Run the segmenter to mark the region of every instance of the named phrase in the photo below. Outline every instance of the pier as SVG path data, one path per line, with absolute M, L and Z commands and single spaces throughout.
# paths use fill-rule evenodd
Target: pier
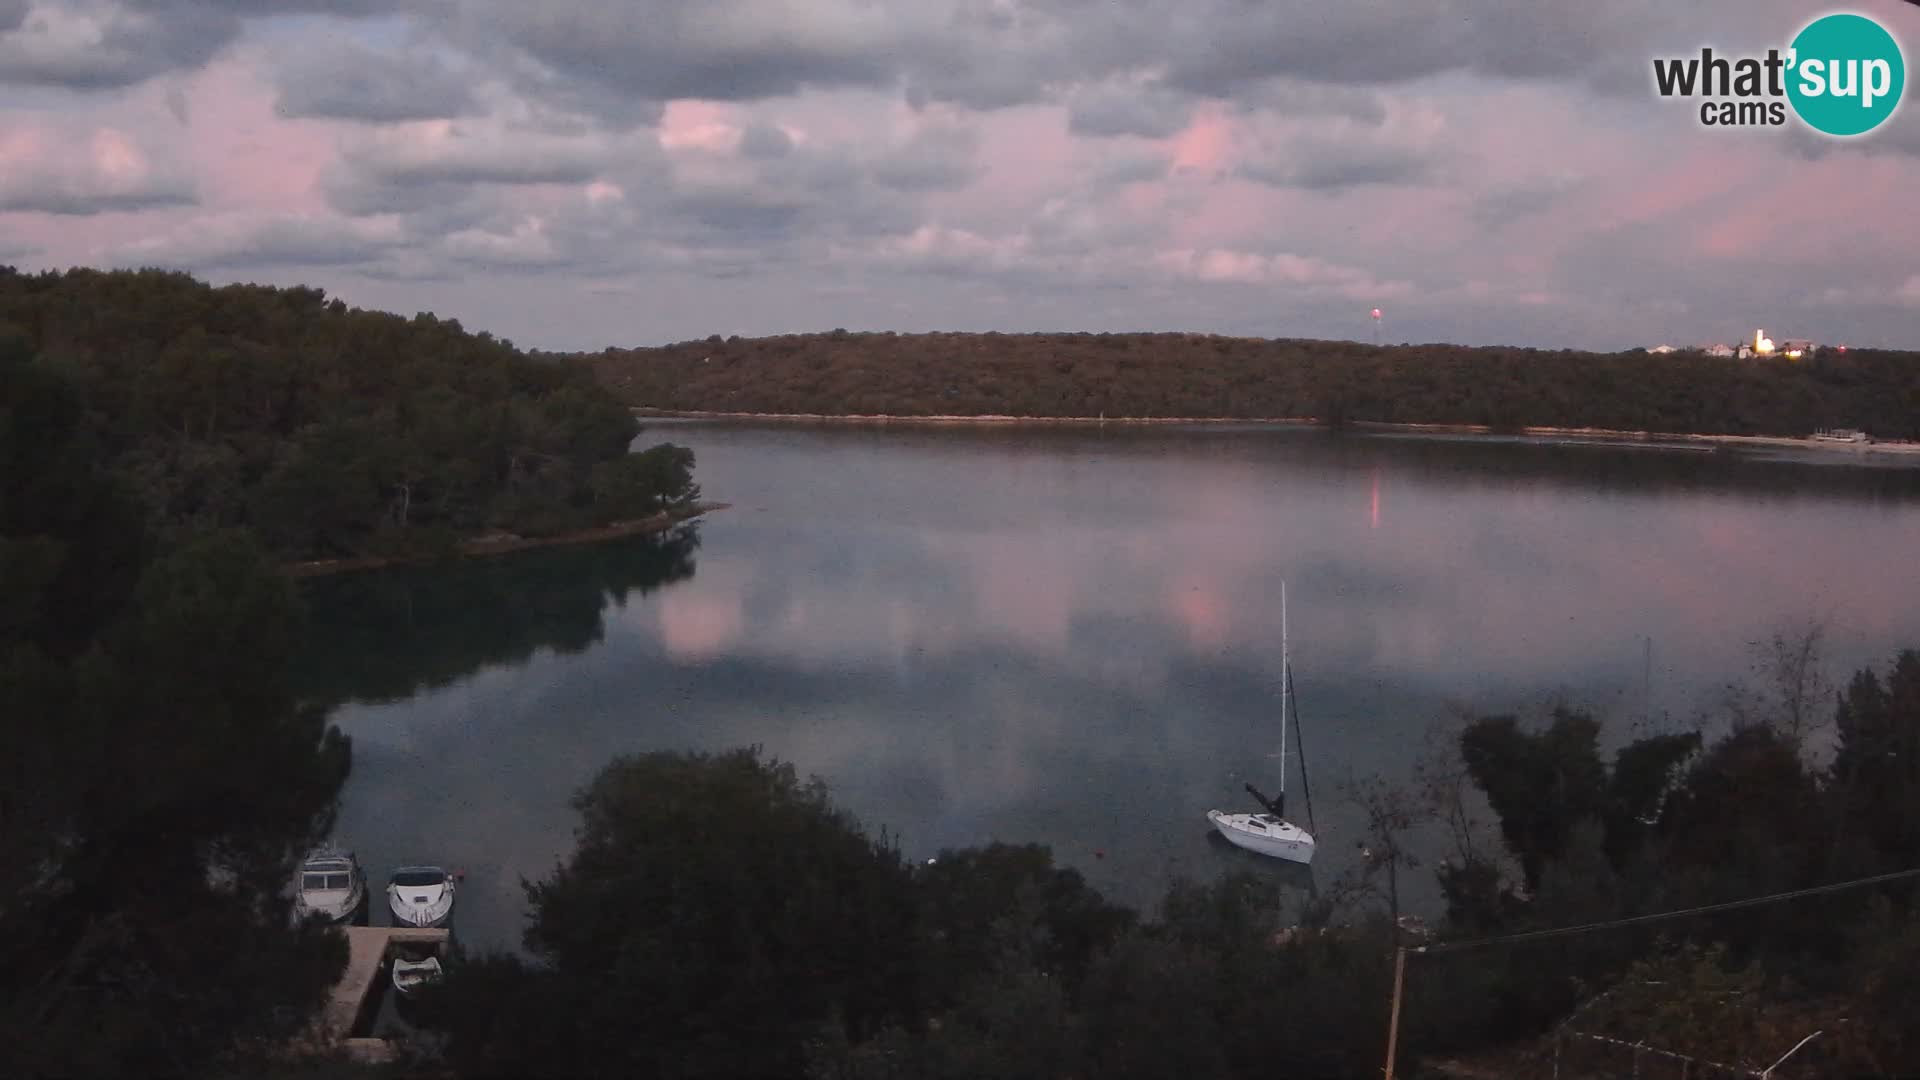
M 381 1062 L 391 1057 L 387 1040 L 371 1037 L 370 1031 L 381 998 L 395 945 L 431 945 L 444 958 L 451 933 L 445 929 L 433 929 L 351 926 L 343 928 L 349 944 L 349 962 L 339 982 L 334 986 L 316 1024 L 315 1041 L 324 1046 L 339 1045 L 355 1060 Z

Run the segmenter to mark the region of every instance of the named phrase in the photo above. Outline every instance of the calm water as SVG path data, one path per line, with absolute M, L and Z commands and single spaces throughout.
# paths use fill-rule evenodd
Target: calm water
M 614 755 L 660 748 L 724 748 L 753 742 L 829 781 L 839 801 L 914 857 L 994 839 L 1043 842 L 1115 899 L 1151 907 L 1171 877 L 1268 864 L 1210 841 L 1204 811 L 1249 808 L 1241 783 L 1275 786 L 1282 581 L 1287 582 L 1293 662 L 1322 849 L 1311 876 L 1323 884 L 1354 863 L 1355 815 L 1338 790 L 1350 774 L 1404 777 L 1429 726 L 1458 708 L 1536 712 L 1556 698 L 1595 709 L 1623 736 L 1646 714 L 1680 723 L 1711 712 L 1749 665 L 1748 643 L 1795 619 L 1825 618 L 1836 676 L 1920 642 L 1920 469 L 1868 467 L 1837 453 L 1757 459 L 1716 453 L 1358 436 L 1253 428 L 1026 430 L 832 428 L 670 423 L 648 433 L 694 447 L 706 496 L 734 504 L 677 541 L 549 552 L 443 570 L 339 578 L 310 588 L 316 620 L 304 678 L 356 744 L 338 832 L 380 881 L 396 863 L 430 860 L 467 872 L 457 922 L 466 941 L 512 945 L 522 924 L 521 877 L 541 877 L 572 845 L 571 795 Z

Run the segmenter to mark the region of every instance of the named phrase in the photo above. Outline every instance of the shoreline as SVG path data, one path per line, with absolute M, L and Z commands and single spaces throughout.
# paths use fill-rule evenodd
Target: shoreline
M 590 544 L 659 533 L 713 511 L 728 509 L 731 504 L 720 502 L 700 502 L 679 510 L 665 511 L 647 518 L 621 522 L 544 537 L 524 537 L 513 534 L 496 534 L 460 541 L 451 557 L 455 559 L 485 558 L 542 548 Z M 371 556 L 305 561 L 282 564 L 280 570 L 296 580 L 360 571 L 405 566 L 430 565 L 447 557 L 431 556 Z
M 1529 426 L 1510 431 L 1497 431 L 1489 425 L 1355 421 L 1345 426 L 1350 430 L 1375 433 L 1477 435 L 1545 439 L 1572 438 L 1619 444 L 1649 444 L 1708 451 L 1723 446 L 1841 451 L 1860 454 L 1920 455 L 1920 442 L 1854 443 L 1801 437 L 1658 432 L 1582 427 Z M 932 415 L 765 413 L 661 409 L 631 406 L 635 416 L 668 419 L 777 421 L 799 423 L 958 426 L 1246 425 L 1280 427 L 1325 427 L 1316 417 L 1070 417 L 999 415 Z

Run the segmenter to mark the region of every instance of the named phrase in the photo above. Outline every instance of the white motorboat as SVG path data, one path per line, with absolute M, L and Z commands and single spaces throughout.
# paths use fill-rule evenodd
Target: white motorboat
M 303 863 L 295 881 L 295 910 L 299 917 L 317 916 L 334 923 L 351 920 L 363 913 L 366 896 L 365 877 L 352 852 L 324 850 L 311 853 Z
M 1292 682 L 1287 644 L 1286 586 L 1282 583 L 1282 695 L 1280 753 L 1280 785 L 1277 799 L 1269 800 L 1249 783 L 1245 788 L 1265 809 L 1266 813 L 1228 813 L 1217 810 L 1208 810 L 1207 819 L 1225 839 L 1239 847 L 1263 855 L 1305 864 L 1311 862 L 1317 845 L 1312 833 L 1287 819 L 1285 815 L 1287 736 L 1292 689 Z M 1297 729 L 1297 709 L 1292 711 L 1292 722 Z
M 445 927 L 451 922 L 455 896 L 455 881 L 443 868 L 432 866 L 404 866 L 394 872 L 386 889 L 394 926 L 429 928 Z

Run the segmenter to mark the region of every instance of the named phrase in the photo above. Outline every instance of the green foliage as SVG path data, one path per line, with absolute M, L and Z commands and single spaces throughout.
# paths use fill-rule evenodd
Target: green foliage
M 1070 994 L 1079 986 L 1096 955 L 1131 927 L 1135 917 L 1132 911 L 1108 903 L 1074 870 L 1053 866 L 1051 852 L 1044 846 L 993 844 L 980 848 L 941 852 L 931 863 L 915 870 L 915 889 L 925 944 L 924 972 L 930 985 L 952 996 L 1009 963 L 1008 950 L 1016 952 L 1017 966 L 1057 980 Z
M 1776 638 L 1762 673 L 1778 700 L 1757 711 L 1736 699 L 1727 733 L 1707 743 L 1698 732 L 1648 737 L 1622 748 L 1608 771 L 1597 754 L 1597 726 L 1559 710 L 1548 730 L 1529 734 L 1505 717 L 1477 721 L 1461 735 L 1462 756 L 1498 815 L 1509 850 L 1530 870 L 1526 900 L 1509 894 L 1491 866 L 1472 861 L 1442 871 L 1452 933 L 1464 936 L 1573 925 L 1779 893 L 1854 877 L 1913 868 L 1920 822 L 1920 653 L 1901 652 L 1884 679 L 1869 669 L 1857 673 L 1835 705 L 1835 760 L 1823 771 L 1808 765 L 1800 736 L 1812 723 L 1805 687 L 1822 685 L 1815 648 Z M 1920 1066 L 1920 1046 L 1903 1034 L 1917 999 L 1910 973 L 1913 885 L 1899 884 L 1697 916 L 1647 929 L 1619 929 L 1515 948 L 1514 963 L 1496 959 L 1472 969 L 1452 960 L 1441 980 L 1466 984 L 1515 1022 L 1503 1032 L 1472 1024 L 1488 1037 L 1536 1032 L 1574 1003 L 1570 994 L 1613 988 L 1594 1029 L 1707 1059 L 1763 1066 L 1810 1031 L 1833 1030 L 1840 1014 L 1853 1016 L 1824 1058 L 1846 1073 L 1903 1074 Z M 1673 955 L 1652 934 L 1670 934 L 1682 950 Z
M 693 498 L 690 455 L 668 450 L 635 467 L 619 465 L 640 430 L 628 410 L 579 364 L 527 356 L 505 343 L 424 314 L 411 320 L 326 302 L 319 290 L 234 286 L 213 289 L 183 274 L 76 271 L 29 276 L 0 271 L 0 324 L 22 327 L 11 350 L 72 378 L 104 438 L 85 451 L 96 463 L 120 473 L 165 538 L 216 527 L 247 527 L 283 559 L 405 553 L 447 546 L 450 538 L 494 529 L 543 533 L 597 526 L 639 505 L 676 506 Z
M 692 480 L 693 451 L 671 444 L 660 444 L 647 450 L 600 462 L 592 467 L 589 484 L 595 507 L 612 520 L 635 519 L 689 504 L 698 498 L 699 490 Z
M 217 533 L 156 550 L 117 479 L 93 467 L 98 444 L 71 385 L 49 369 L 16 358 L 0 361 L 0 576 L 10 587 L 0 639 L 0 885 L 0 1036 L 10 1076 L 187 1075 L 251 1042 L 283 1040 L 302 1024 L 346 960 L 343 939 L 317 926 L 293 926 L 284 887 L 299 854 L 325 832 L 350 759 L 347 743 L 318 712 L 296 706 L 286 684 L 297 607 L 290 586 L 244 537 Z
M 1561 855 L 1576 824 L 1601 815 L 1605 808 L 1607 776 L 1598 751 L 1599 723 L 1589 714 L 1556 707 L 1549 727 L 1537 733 L 1523 731 L 1514 716 L 1489 717 L 1476 722 L 1460 735 L 1462 758 L 1499 818 L 1503 836 L 1522 869 L 1527 887 L 1537 888 L 1546 864 Z
M 1858 672 L 1838 701 L 1835 716 L 1836 752 L 1829 774 L 1841 835 L 1871 851 L 1869 867 L 1884 871 L 1905 868 L 1920 854 L 1920 651 L 1906 650 L 1897 656 L 1884 682 L 1871 669 Z
M 493 1061 L 501 1069 L 579 1076 L 741 1077 L 795 1075 L 802 1067 L 806 1043 L 834 1016 L 856 1040 L 914 1013 L 912 877 L 890 846 L 871 838 L 829 801 L 822 785 L 799 780 L 790 766 L 764 760 L 753 750 L 720 755 L 657 753 L 616 760 L 574 802 L 582 817 L 577 849 L 548 879 L 527 888 L 532 914 L 526 945 L 551 968 L 543 1008 L 566 1026 L 552 1033 L 533 1059 L 512 1059 L 496 1032 L 504 1010 L 518 1009 L 518 993 L 458 1015 L 451 1029 L 455 1062 Z
M 1804 437 L 1821 427 L 1861 427 L 1882 438 L 1920 438 L 1920 365 L 1910 353 L 1855 349 L 1802 359 L 1735 360 L 1692 354 L 1601 353 L 1431 344 L 1376 347 L 1353 342 L 1244 338 L 1191 334 L 844 334 L 837 333 L 695 342 L 582 356 L 605 384 L 630 404 L 667 409 L 765 413 L 1158 417 L 1313 418 L 1333 428 L 1360 422 L 1467 424 L 1508 431 L 1527 426 L 1594 427 L 1620 430 Z

